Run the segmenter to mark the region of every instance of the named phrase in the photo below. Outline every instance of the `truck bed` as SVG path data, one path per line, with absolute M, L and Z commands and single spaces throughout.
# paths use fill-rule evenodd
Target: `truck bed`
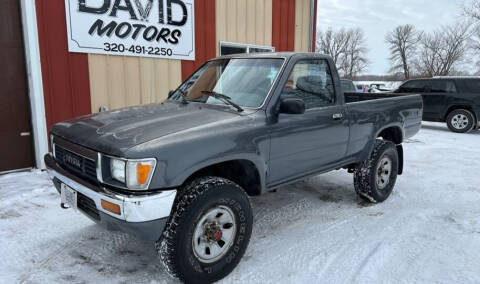
M 372 142 L 372 133 L 376 135 L 386 126 L 397 126 L 402 129 L 402 133 L 403 139 L 409 138 L 416 134 L 421 127 L 423 103 L 421 95 L 412 95 L 389 93 L 345 93 L 345 99 L 350 121 L 350 141 L 349 148 L 350 154 L 354 154 L 363 149 L 371 149 L 365 145 Z M 363 160 L 370 152 L 366 152 L 362 158 Z
M 388 93 L 350 93 L 346 92 L 344 93 L 345 99 L 345 103 L 352 103 L 356 102 L 373 100 L 389 98 L 401 97 L 411 95 L 411 94 Z

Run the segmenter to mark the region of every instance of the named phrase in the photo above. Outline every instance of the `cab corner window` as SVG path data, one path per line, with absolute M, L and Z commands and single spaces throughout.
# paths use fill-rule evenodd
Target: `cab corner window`
M 299 61 L 295 66 L 282 92 L 281 99 L 294 98 L 303 100 L 307 109 L 311 109 L 328 106 L 335 103 L 335 95 L 333 81 L 331 73 L 328 64 L 326 60 L 307 60 L 303 61 Z

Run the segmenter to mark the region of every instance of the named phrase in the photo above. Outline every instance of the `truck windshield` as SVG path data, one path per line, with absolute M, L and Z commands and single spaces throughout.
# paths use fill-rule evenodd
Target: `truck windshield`
M 192 101 L 211 104 L 225 104 L 225 102 L 213 96 L 205 95 L 212 92 L 225 95 L 234 103 L 243 107 L 260 107 L 265 100 L 279 72 L 284 60 L 271 58 L 246 58 L 238 59 L 222 59 L 210 61 L 198 70 L 171 95 L 170 99 L 180 101 Z

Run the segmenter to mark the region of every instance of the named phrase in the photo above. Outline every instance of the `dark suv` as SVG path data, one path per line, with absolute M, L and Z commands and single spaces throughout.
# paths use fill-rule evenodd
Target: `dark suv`
M 407 81 L 400 86 L 396 93 L 421 93 L 424 101 L 424 106 L 423 121 L 433 121 L 446 122 L 451 131 L 459 133 L 466 133 L 480 126 L 480 77 L 439 77 L 430 79 L 416 79 Z

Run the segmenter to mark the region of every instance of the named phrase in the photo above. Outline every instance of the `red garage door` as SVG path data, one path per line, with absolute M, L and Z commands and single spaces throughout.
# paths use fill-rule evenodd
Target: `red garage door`
M 31 167 L 33 166 L 33 150 L 31 130 L 29 104 L 26 80 L 25 60 L 21 25 L 19 0 L 1 0 L 0 5 L 0 116 L 0 172 Z

